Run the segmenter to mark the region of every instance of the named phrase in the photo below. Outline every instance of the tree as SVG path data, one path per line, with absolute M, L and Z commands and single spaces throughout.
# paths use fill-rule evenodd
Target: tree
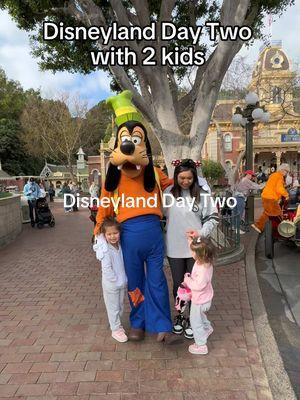
M 20 123 L 20 116 L 29 96 L 37 97 L 39 96 L 39 92 L 32 90 L 24 91 L 19 82 L 7 79 L 5 72 L 0 67 L 0 158 L 2 163 L 3 169 L 12 175 L 19 175 L 38 174 L 41 170 L 42 162 L 39 158 L 33 157 L 31 153 L 26 152 L 24 143 L 22 139 L 22 129 Z
M 224 77 L 219 95 L 220 100 L 224 99 L 228 100 L 231 99 L 235 99 L 239 100 L 243 99 L 247 93 L 247 87 L 251 79 L 251 75 L 253 70 L 253 66 L 247 62 L 246 57 L 240 56 L 236 56 L 232 62 L 229 68 Z
M 91 155 L 98 154 L 100 146 L 100 141 L 103 140 L 106 135 L 108 130 L 111 135 L 112 125 L 111 121 L 112 117 L 112 110 L 106 105 L 105 101 L 102 101 L 92 108 L 86 113 L 82 128 L 82 137 L 89 137 L 89 141 L 86 144 L 84 148 L 86 154 Z
M 222 165 L 218 162 L 216 162 L 212 160 L 203 160 L 202 163 L 202 169 L 203 175 L 207 180 L 211 187 L 216 184 L 217 181 L 224 176 L 224 171 Z
M 29 154 L 25 150 L 25 146 L 21 138 L 21 130 L 20 123 L 14 120 L 1 118 L 0 121 L 0 157 L 3 169 L 9 174 L 13 176 L 18 175 L 35 175 L 40 172 L 43 164 L 40 159 Z
M 63 94 L 56 100 L 45 100 L 33 97 L 29 100 L 24 109 L 21 119 L 22 126 L 24 130 L 24 140 L 28 149 L 35 155 L 50 159 L 66 166 L 74 181 L 75 179 L 73 168 L 74 157 L 77 151 L 80 146 L 84 147 L 90 141 L 91 131 L 88 135 L 83 129 L 85 117 L 87 111 L 86 104 L 81 102 L 76 97 L 70 98 L 68 94 Z M 72 110 L 72 113 L 68 110 Z
M 34 29 L 39 32 L 33 36 L 34 55 L 41 57 L 41 67 L 54 71 L 65 70 L 87 73 L 95 69 L 87 55 L 89 51 L 98 49 L 106 51 L 112 44 L 119 47 L 120 43 L 111 41 L 106 48 L 101 38 L 97 41 L 42 41 L 42 23 L 47 19 L 58 23 L 61 21 L 68 25 L 102 26 L 106 28 L 116 21 L 119 25 L 128 26 L 132 25 L 146 26 L 153 21 L 157 22 L 158 36 L 157 40 L 150 44 L 155 47 L 158 55 L 163 45 L 167 47 L 169 51 L 178 47 L 180 53 L 191 45 L 194 50 L 201 50 L 205 52 L 208 61 L 196 69 L 192 88 L 186 95 L 180 96 L 179 84 L 188 72 L 188 67 L 161 66 L 160 62 L 155 66 L 141 66 L 142 50 L 149 42 L 135 40 L 122 43 L 135 51 L 138 55 L 138 64 L 125 67 L 111 64 L 108 69 L 117 84 L 118 89 L 131 89 L 134 102 L 147 119 L 160 142 L 168 168 L 172 159 L 189 157 L 199 159 L 202 148 L 224 76 L 231 62 L 244 43 L 240 40 L 232 41 L 225 41 L 218 39 L 209 47 L 203 39 L 193 46 L 191 40 L 172 40 L 163 42 L 161 38 L 160 25 L 161 21 L 171 21 L 177 26 L 187 25 L 196 28 L 199 22 L 211 20 L 219 21 L 222 26 L 238 26 L 247 25 L 253 27 L 254 37 L 259 37 L 264 13 L 281 14 L 294 0 L 227 0 L 210 2 L 198 0 L 71 0 L 62 2 L 57 0 L 48 0 L 17 2 L 10 0 L 2 0 L 1 6 L 9 11 L 21 28 L 28 30 Z M 188 134 L 184 134 L 180 126 L 181 119 L 188 107 L 192 108 L 192 122 Z

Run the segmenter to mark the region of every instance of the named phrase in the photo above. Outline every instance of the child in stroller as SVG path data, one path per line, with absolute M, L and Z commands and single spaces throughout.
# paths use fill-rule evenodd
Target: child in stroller
M 48 224 L 51 228 L 55 226 L 55 220 L 53 214 L 52 214 L 47 202 L 46 198 L 38 198 L 36 202 L 36 217 L 37 221 L 36 222 L 39 229 L 43 228 L 44 224 Z

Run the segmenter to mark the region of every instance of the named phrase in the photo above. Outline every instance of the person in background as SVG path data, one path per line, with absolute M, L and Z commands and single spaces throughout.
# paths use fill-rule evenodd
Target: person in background
M 285 178 L 285 186 L 288 191 L 291 187 L 292 189 L 294 179 L 293 175 L 291 173 L 290 171 Z
M 93 199 L 92 206 L 88 206 L 89 210 L 90 210 L 90 214 L 89 218 L 94 224 L 95 227 L 96 223 L 96 218 L 98 210 L 97 199 Z
M 35 181 L 34 177 L 30 177 L 28 181 L 25 185 L 23 189 L 24 196 L 26 196 L 28 202 L 30 215 L 31 225 L 33 227 L 35 226 L 36 216 L 36 211 L 35 209 L 36 205 L 36 201 L 40 196 L 40 190 L 39 186 Z
M 262 185 L 257 184 L 252 180 L 255 176 L 255 173 L 251 170 L 246 170 L 241 180 L 235 185 L 234 196 L 237 203 L 235 209 L 233 209 L 234 215 L 239 216 L 239 221 L 240 219 L 241 226 L 245 226 L 244 215 L 245 207 L 247 198 L 250 194 L 252 190 L 258 190 L 262 188 Z M 240 234 L 245 234 L 244 230 L 240 229 Z
M 67 182 L 64 182 L 62 187 L 61 192 L 64 198 L 65 193 L 66 194 L 71 194 L 71 190 Z M 65 213 L 71 212 L 72 211 L 72 207 L 70 206 L 71 202 L 70 196 L 67 196 L 65 209 Z
M 94 182 L 93 181 L 89 189 L 89 192 L 92 198 L 93 197 L 98 198 L 99 196 L 99 189 L 98 185 Z
M 287 163 L 283 163 L 278 167 L 278 171 L 271 174 L 262 192 L 262 200 L 263 212 L 258 220 L 250 226 L 254 229 L 259 233 L 263 232 L 265 225 L 268 220 L 269 216 L 282 216 L 282 211 L 279 202 L 283 196 L 286 199 L 288 199 L 289 195 L 285 187 L 284 179 L 290 171 L 290 167 Z
M 296 177 L 295 178 L 292 174 L 288 174 L 285 180 L 286 188 L 288 192 L 289 196 L 289 206 L 296 206 L 299 202 L 300 204 L 300 192 L 299 183 Z
M 70 184 L 70 188 L 71 192 L 75 197 L 75 199 L 77 200 L 77 194 L 79 194 L 79 189 L 77 184 L 75 183 L 77 182 L 73 182 Z M 72 208 L 74 213 L 75 212 L 78 211 L 77 202 L 78 201 L 76 201 L 75 202 Z
M 50 184 L 48 180 L 46 178 L 44 181 L 44 187 L 46 192 L 48 192 L 50 187 Z
M 258 170 L 258 172 L 256 176 L 257 176 L 257 181 L 258 185 L 259 183 L 263 183 L 266 182 L 267 178 L 266 174 L 263 171 L 261 165 Z
M 51 182 L 50 184 L 49 191 L 48 190 L 50 201 L 51 202 L 55 201 L 54 200 L 55 193 L 54 186 Z
M 40 192 L 39 194 L 39 198 L 46 198 L 46 191 L 44 187 L 42 180 L 39 184 Z

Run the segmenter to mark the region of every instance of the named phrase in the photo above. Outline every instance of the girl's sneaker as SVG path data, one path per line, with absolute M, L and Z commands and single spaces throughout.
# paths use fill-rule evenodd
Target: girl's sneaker
M 119 328 L 118 330 L 114 331 L 112 331 L 112 337 L 119 342 L 123 343 L 128 341 L 128 338 L 123 328 Z
M 207 336 L 207 338 L 212 334 L 214 330 L 213 329 L 211 326 L 206 332 Z
M 191 327 L 189 318 L 187 318 L 186 321 L 184 330 L 184 334 L 185 338 L 189 339 L 193 339 L 194 337 L 193 335 L 193 331 Z
M 173 329 L 172 328 L 173 333 L 178 334 L 178 335 L 182 334 L 184 330 L 185 320 L 184 316 L 182 314 L 178 314 L 175 318 L 174 320 Z
M 205 355 L 208 354 L 208 349 L 206 345 L 197 345 L 195 342 L 192 346 L 191 344 L 188 349 L 191 354 L 201 355 Z

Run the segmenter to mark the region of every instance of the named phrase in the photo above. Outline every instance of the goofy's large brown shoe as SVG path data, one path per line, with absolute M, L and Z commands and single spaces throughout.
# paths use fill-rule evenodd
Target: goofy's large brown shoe
M 168 332 L 159 332 L 157 336 L 157 342 L 162 342 L 167 345 L 175 345 L 180 344 L 184 342 L 184 340 L 181 336 Z
M 129 333 L 128 337 L 130 341 L 140 341 L 144 339 L 145 335 L 145 334 L 144 330 L 140 329 L 131 328 Z

